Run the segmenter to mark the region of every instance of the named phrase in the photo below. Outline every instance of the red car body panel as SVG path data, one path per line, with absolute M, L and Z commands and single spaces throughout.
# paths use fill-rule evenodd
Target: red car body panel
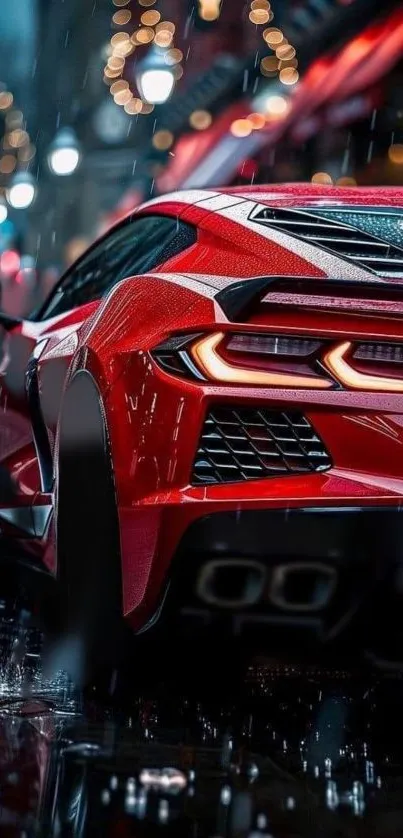
M 124 279 L 103 299 L 41 323 L 25 322 L 10 334 L 10 358 L 13 341 L 27 344 L 26 358 L 37 352 L 42 410 L 51 439 L 56 433 L 63 386 L 78 366 L 89 370 L 100 388 L 106 412 L 114 469 L 120 526 L 124 614 L 137 631 L 155 614 L 178 545 L 191 524 L 202 516 L 241 509 L 400 506 L 403 495 L 403 393 L 340 389 L 320 390 L 225 384 L 182 379 L 161 369 L 149 352 L 177 332 L 244 331 L 279 335 L 318 336 L 332 341 L 374 339 L 403 343 L 403 302 L 382 300 L 374 306 L 365 299 L 352 300 L 347 285 L 344 298 L 302 292 L 296 302 L 291 292 L 273 298 L 268 309 L 263 305 L 243 323 L 230 323 L 215 298 L 218 292 L 243 278 L 269 276 L 315 278 L 321 288 L 328 278 L 371 279 L 370 272 L 318 247 L 248 220 L 257 204 L 273 207 L 403 207 L 403 189 L 341 189 L 301 184 L 282 187 L 239 187 L 213 192 L 192 192 L 158 198 L 141 207 L 133 217 L 154 213 L 176 217 L 198 227 L 197 243 L 145 275 Z M 282 476 L 216 485 L 191 486 L 191 472 L 207 408 L 216 403 L 300 408 L 316 430 L 331 455 L 332 467 L 325 473 Z M 30 419 L 23 405 L 15 403 L 6 415 L 14 440 L 8 443 L 3 429 L 2 460 L 17 483 L 17 497 L 3 508 L 51 507 L 51 493 L 43 491 L 34 448 L 27 438 Z M 56 573 L 51 525 L 25 543 Z M 2 530 L 15 538 L 22 536 L 19 527 L 2 517 Z M 10 398 L 6 378 L 2 394 L 2 411 Z

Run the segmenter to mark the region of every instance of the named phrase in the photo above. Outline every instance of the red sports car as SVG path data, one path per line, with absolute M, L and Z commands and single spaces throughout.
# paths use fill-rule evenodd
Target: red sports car
M 138 634 L 171 617 L 198 633 L 225 627 L 243 637 L 255 636 L 271 648 L 291 631 L 292 644 L 335 639 L 351 622 L 366 595 L 394 586 L 394 570 L 399 563 L 403 467 L 403 190 L 300 185 L 179 192 L 149 201 L 103 237 L 67 271 L 40 310 L 23 323 L 2 316 L 1 463 L 16 490 L 0 507 L 1 536 L 37 556 L 60 581 L 66 615 L 91 635 L 91 650 L 102 657 L 123 620 Z

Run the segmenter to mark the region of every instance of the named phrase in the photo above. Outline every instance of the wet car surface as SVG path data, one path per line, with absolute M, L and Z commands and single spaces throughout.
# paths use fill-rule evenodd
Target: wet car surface
M 43 671 L 41 637 L 25 604 L 16 599 L 2 603 L 0 632 L 2 653 L 0 692 L 0 836 L 83 838 L 94 835 L 112 838 L 160 835 L 195 838 L 217 838 L 227 836 L 298 838 L 304 836 L 399 836 L 403 829 L 401 708 L 403 681 L 398 672 L 390 676 L 331 667 L 303 666 L 264 660 L 251 662 L 242 683 L 224 696 L 212 689 L 206 693 L 162 683 L 147 687 L 135 678 L 120 692 L 112 680 L 108 694 L 92 687 L 83 696 L 61 671 L 48 679 Z

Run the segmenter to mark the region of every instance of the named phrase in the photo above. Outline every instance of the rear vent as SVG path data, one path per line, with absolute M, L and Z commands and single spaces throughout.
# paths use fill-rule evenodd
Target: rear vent
M 283 475 L 289 475 L 324 471 L 331 467 L 331 460 L 321 440 L 308 420 L 301 413 L 275 411 L 262 408 L 232 407 L 222 406 L 211 409 L 205 420 L 193 469 L 192 485 L 225 483 Z
M 362 360 L 376 363 L 379 362 L 391 364 L 403 364 L 403 346 L 400 344 L 376 343 L 363 343 L 354 351 L 354 358 L 358 360 Z
M 252 220 L 256 222 L 284 232 L 330 252 L 380 276 L 390 276 L 403 277 L 403 248 L 397 244 L 401 239 L 400 225 L 402 218 L 401 214 L 383 212 L 359 211 L 352 208 L 348 210 L 320 210 L 320 214 L 313 214 L 311 210 L 293 210 L 267 207 L 252 215 Z

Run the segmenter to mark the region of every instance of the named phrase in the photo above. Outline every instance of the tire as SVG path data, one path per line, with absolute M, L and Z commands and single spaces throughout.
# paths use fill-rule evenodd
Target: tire
M 127 639 L 123 624 L 120 535 L 112 462 L 105 416 L 101 396 L 95 381 L 87 371 L 78 371 L 68 386 L 62 404 L 58 443 L 56 495 L 56 551 L 63 631 L 55 648 L 58 667 L 66 669 L 79 686 L 84 686 L 100 675 L 108 676 L 122 659 L 126 651 Z

